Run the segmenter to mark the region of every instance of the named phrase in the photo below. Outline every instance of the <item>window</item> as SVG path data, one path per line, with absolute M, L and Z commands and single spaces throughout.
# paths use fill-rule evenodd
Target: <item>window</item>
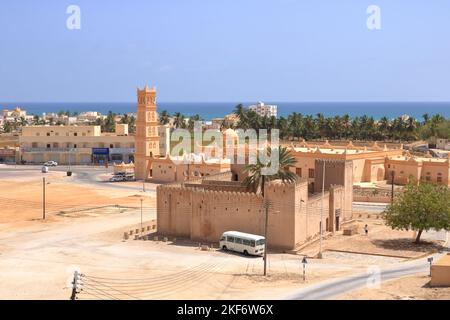
M 59 133 L 57 132 L 56 131 L 55 136 L 59 136 Z
M 51 148 L 51 145 L 49 144 L 47 144 L 47 149 Z
M 235 238 L 235 243 L 238 244 L 242 244 L 242 239 L 240 238 Z
M 243 241 L 242 241 L 244 245 L 249 246 L 251 245 L 251 241 L 249 240 L 243 239 Z
M 263 239 L 261 239 L 255 242 L 257 243 L 255 244 L 260 245 L 264 245 L 265 244 L 265 240 Z
M 40 136 L 40 133 L 38 132 L 37 131 L 36 136 Z
M 300 177 L 302 177 L 302 168 L 296 168 L 296 174 Z
M 431 181 L 431 177 L 430 176 L 426 176 L 426 181 Z
M 50 136 L 50 133 L 48 132 L 45 134 L 48 136 Z
M 53 148 L 58 148 L 59 146 L 59 144 L 55 142 L 54 144 L 53 142 Z
M 251 247 L 255 247 L 255 242 L 256 241 L 252 240 L 251 239 L 250 244 Z
M 114 148 L 114 145 L 112 144 L 109 145 L 110 148 Z
M 439 176 L 438 175 L 437 180 L 438 183 L 442 183 L 442 178 L 443 177 Z
M 74 136 L 77 136 L 77 132 L 74 132 Z
M 392 168 L 391 167 L 390 163 L 389 165 L 388 163 L 388 169 Z
M 234 243 L 234 237 L 228 236 L 227 237 L 227 241 L 230 242 Z
M 38 148 L 38 143 L 36 142 L 32 142 L 32 148 Z
M 82 136 L 86 136 L 86 133 L 84 132 L 83 131 Z
M 77 148 L 77 144 L 74 144 L 73 148 Z
M 309 178 L 314 178 L 315 176 L 315 170 L 314 169 L 310 169 L 308 170 L 309 176 Z

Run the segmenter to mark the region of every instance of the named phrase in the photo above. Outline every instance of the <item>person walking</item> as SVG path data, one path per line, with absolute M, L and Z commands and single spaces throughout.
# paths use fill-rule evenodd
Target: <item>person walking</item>
M 368 225 L 366 224 L 364 228 L 365 234 L 367 237 L 368 233 Z

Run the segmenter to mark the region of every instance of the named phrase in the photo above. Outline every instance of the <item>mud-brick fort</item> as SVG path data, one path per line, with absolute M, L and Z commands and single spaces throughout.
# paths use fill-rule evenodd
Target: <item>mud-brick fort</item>
M 277 181 L 273 181 L 267 184 L 265 190 L 265 199 L 258 194 L 249 191 L 238 181 L 232 181 L 234 173 L 230 171 L 213 176 L 199 178 L 195 181 L 162 185 L 157 187 L 157 222 L 158 232 L 162 234 L 187 237 L 193 240 L 216 242 L 224 231 L 235 230 L 256 234 L 264 234 L 266 205 L 269 213 L 268 232 L 268 247 L 286 250 L 291 250 L 320 234 L 320 227 L 322 204 L 322 191 L 312 194 L 308 192 L 308 180 L 302 179 L 295 183 L 287 184 Z M 326 181 L 323 202 L 323 213 L 324 231 L 333 232 L 340 229 L 342 224 L 351 219 L 352 213 L 352 203 L 351 192 L 346 192 L 346 183 L 351 182 L 349 163 L 328 163 L 326 169 L 340 178 L 335 180 L 339 185 Z M 317 162 L 318 167 L 324 164 Z M 321 185 L 318 180 L 317 185 Z

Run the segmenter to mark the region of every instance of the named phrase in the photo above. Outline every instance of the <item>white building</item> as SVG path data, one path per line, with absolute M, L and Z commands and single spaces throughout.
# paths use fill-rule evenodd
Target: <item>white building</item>
M 259 115 L 263 117 L 265 116 L 270 117 L 275 116 L 273 117 L 277 117 L 277 105 L 266 105 L 262 102 L 259 102 L 255 105 L 253 105 L 249 106 L 249 109 L 254 111 Z
M 446 150 L 450 150 L 450 140 L 446 139 L 439 139 L 441 138 L 437 139 L 436 147 L 439 149 Z

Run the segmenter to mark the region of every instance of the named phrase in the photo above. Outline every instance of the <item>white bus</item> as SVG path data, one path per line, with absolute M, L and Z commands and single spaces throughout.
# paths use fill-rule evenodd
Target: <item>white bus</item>
M 240 252 L 246 255 L 261 255 L 264 253 L 265 245 L 265 238 L 261 236 L 235 231 L 227 231 L 222 234 L 220 241 L 220 246 L 224 251 L 229 250 L 233 251 Z

